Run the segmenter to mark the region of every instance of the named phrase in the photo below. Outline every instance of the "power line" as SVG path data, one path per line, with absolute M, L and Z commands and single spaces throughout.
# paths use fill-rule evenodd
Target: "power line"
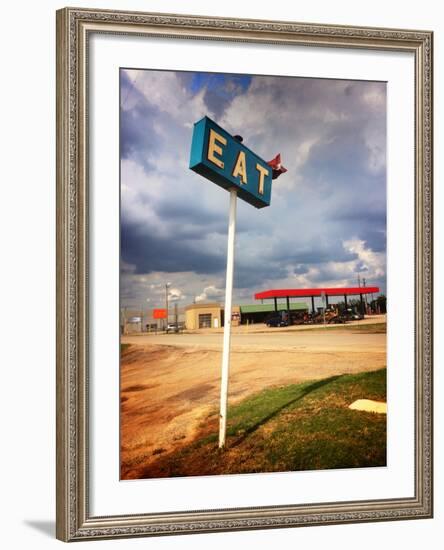
M 131 80 L 131 88 L 130 86 L 128 90 L 125 98 L 122 102 L 121 105 L 122 109 L 124 105 L 128 99 L 131 93 L 135 87 L 135 84 L 140 74 L 140 72 L 139 71 L 136 75 L 136 76 L 132 82 Z

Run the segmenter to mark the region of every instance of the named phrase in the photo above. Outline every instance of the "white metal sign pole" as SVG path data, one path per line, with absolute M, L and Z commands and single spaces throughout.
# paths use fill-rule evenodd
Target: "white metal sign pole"
M 225 305 L 224 314 L 224 328 L 221 379 L 220 412 L 219 439 L 219 448 L 225 447 L 227 415 L 228 383 L 229 373 L 230 351 L 232 316 L 232 297 L 233 283 L 234 261 L 234 249 L 235 237 L 236 215 L 237 191 L 235 188 L 230 188 L 230 195 L 229 221 L 228 232 L 227 262 L 226 277 Z

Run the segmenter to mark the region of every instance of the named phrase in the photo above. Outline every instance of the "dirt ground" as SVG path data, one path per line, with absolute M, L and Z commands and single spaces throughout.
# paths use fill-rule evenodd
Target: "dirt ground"
M 121 358 L 121 479 L 137 479 L 141 470 L 163 453 L 171 452 L 192 441 L 210 413 L 218 409 L 219 401 L 222 334 L 217 333 L 123 336 L 122 343 L 132 344 L 123 350 Z M 273 331 L 264 333 L 233 333 L 230 370 L 229 403 L 235 403 L 267 387 L 320 379 L 331 376 L 379 369 L 386 365 L 386 334 L 374 334 L 340 329 L 333 331 L 320 329 L 310 331 Z

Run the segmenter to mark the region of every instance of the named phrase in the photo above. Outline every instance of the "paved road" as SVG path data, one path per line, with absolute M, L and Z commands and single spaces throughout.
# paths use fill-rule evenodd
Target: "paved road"
M 336 330 L 319 331 L 279 332 L 244 334 L 232 334 L 232 349 L 245 350 L 276 350 L 333 351 L 337 352 L 352 351 L 386 351 L 386 334 L 370 334 Z M 141 345 L 165 345 L 179 347 L 193 347 L 202 349 L 221 350 L 223 335 L 219 333 L 194 334 L 127 335 L 122 337 L 122 343 L 131 343 Z

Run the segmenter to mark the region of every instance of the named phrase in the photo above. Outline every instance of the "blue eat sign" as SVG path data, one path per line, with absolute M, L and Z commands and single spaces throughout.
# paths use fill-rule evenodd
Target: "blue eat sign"
M 209 118 L 206 116 L 194 124 L 189 168 L 225 189 L 236 188 L 239 197 L 258 208 L 269 206 L 271 198 L 272 168 L 261 158 Z

